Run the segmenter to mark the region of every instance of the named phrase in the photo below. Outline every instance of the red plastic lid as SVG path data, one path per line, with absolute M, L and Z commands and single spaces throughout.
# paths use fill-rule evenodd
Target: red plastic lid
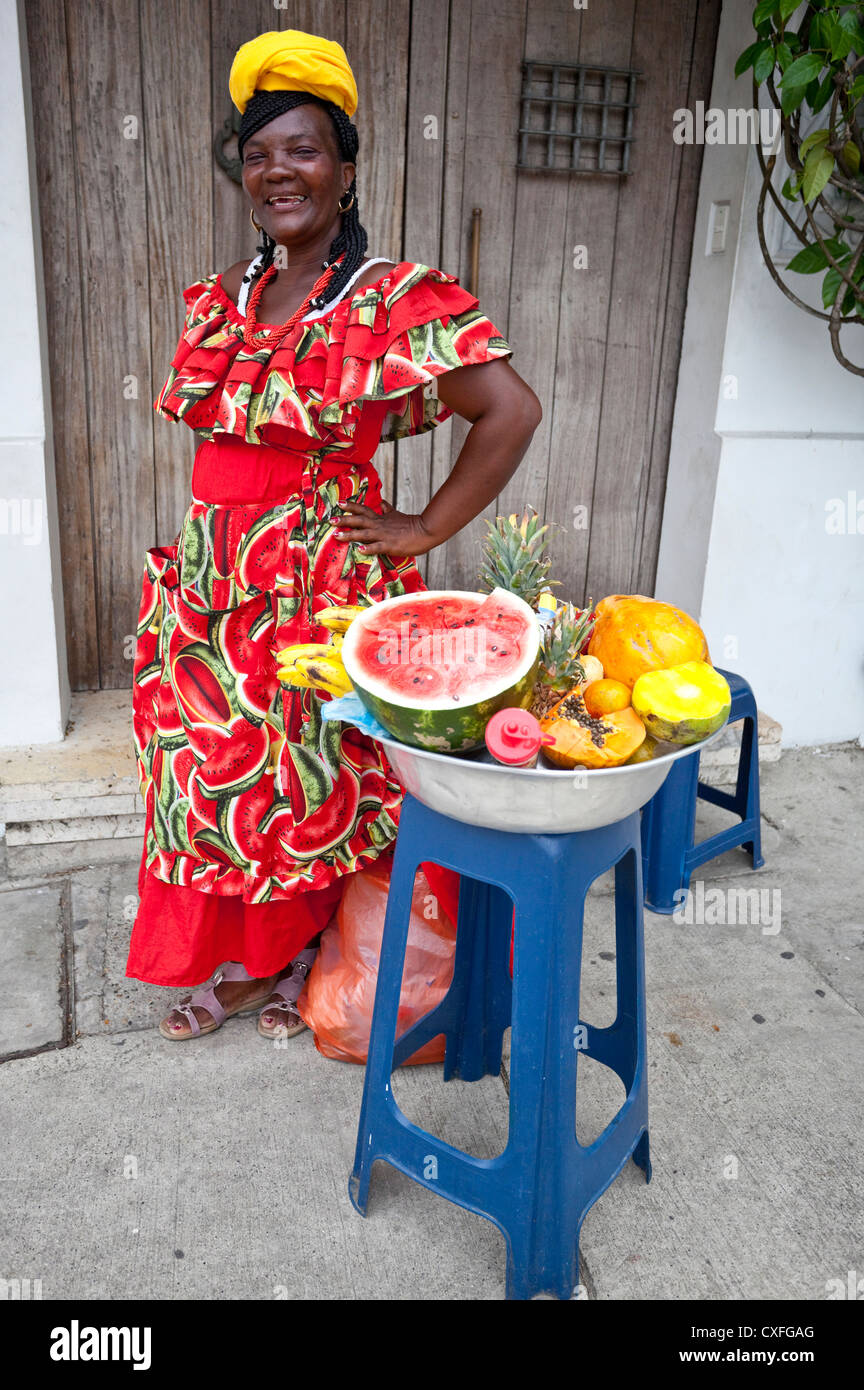
M 537 756 L 541 745 L 546 739 L 535 716 L 520 708 L 506 708 L 499 711 L 490 719 L 485 732 L 485 739 L 488 750 L 497 761 L 510 765 L 520 765 L 533 761 Z

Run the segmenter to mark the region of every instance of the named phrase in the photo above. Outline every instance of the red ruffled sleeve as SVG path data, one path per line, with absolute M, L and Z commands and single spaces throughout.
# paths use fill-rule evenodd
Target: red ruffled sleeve
M 191 285 L 182 291 L 186 307 L 184 326 L 166 381 L 153 404 L 156 411 L 172 421 L 184 420 L 194 429 L 211 430 L 219 394 L 225 383 L 234 358 L 242 344 L 242 335 L 236 333 L 228 319 L 227 307 L 230 302 L 218 283 L 220 277 L 212 275 Z
M 379 288 L 375 286 L 351 302 L 339 348 L 338 377 L 329 375 L 319 419 L 327 424 L 340 422 L 343 412 L 364 401 L 389 401 L 394 414 L 381 437 L 384 441 L 421 433 L 445 421 L 453 412 L 434 397 L 434 379 L 452 369 L 513 355 L 512 349 L 490 319 L 480 310 L 477 298 L 461 287 L 455 277 L 421 264 L 402 262 Z
M 188 313 L 167 381 L 153 405 L 157 411 L 208 435 L 224 432 L 252 441 L 328 455 L 343 449 L 370 458 L 378 442 L 420 433 L 446 420 L 452 412 L 434 396 L 434 378 L 458 367 L 511 356 L 512 349 L 469 292 L 452 275 L 418 263 L 401 262 L 377 282 L 345 298 L 328 315 L 297 327 L 275 350 L 250 351 L 243 343 L 243 317 L 222 289 L 219 276 L 210 276 L 183 290 Z

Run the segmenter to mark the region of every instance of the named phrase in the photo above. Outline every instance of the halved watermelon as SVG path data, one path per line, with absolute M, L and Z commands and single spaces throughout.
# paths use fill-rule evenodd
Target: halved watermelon
M 482 745 L 487 722 L 498 709 L 510 706 L 525 708 L 530 705 L 538 672 L 540 631 L 535 613 L 522 599 L 500 588 L 489 594 L 464 591 L 428 591 L 400 596 L 377 603 L 354 619 L 345 635 L 340 654 L 353 686 L 366 707 L 397 740 L 433 751 L 448 752 L 466 751 Z

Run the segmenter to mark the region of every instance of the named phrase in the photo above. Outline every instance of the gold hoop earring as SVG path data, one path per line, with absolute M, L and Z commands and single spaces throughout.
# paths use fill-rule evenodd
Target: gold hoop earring
M 352 192 L 349 203 L 343 206 L 341 197 L 338 202 L 338 208 L 341 213 L 345 213 L 350 210 L 354 203 L 354 195 Z M 350 191 L 347 189 L 346 193 Z
M 254 208 L 250 209 L 250 220 L 252 225 L 256 232 L 260 234 L 263 230 L 262 226 L 256 221 L 255 217 Z

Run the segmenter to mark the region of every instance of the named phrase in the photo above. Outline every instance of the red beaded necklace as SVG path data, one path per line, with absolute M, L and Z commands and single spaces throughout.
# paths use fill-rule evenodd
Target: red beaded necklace
M 344 253 L 328 264 L 303 301 L 284 324 L 273 330 L 257 327 L 257 308 L 266 285 L 278 274 L 278 268 L 274 263 L 259 278 L 249 297 L 246 310 L 246 319 L 243 329 L 243 340 L 245 345 L 254 351 L 277 347 L 308 310 L 313 300 L 316 300 L 332 279 L 336 269 L 344 257 Z

